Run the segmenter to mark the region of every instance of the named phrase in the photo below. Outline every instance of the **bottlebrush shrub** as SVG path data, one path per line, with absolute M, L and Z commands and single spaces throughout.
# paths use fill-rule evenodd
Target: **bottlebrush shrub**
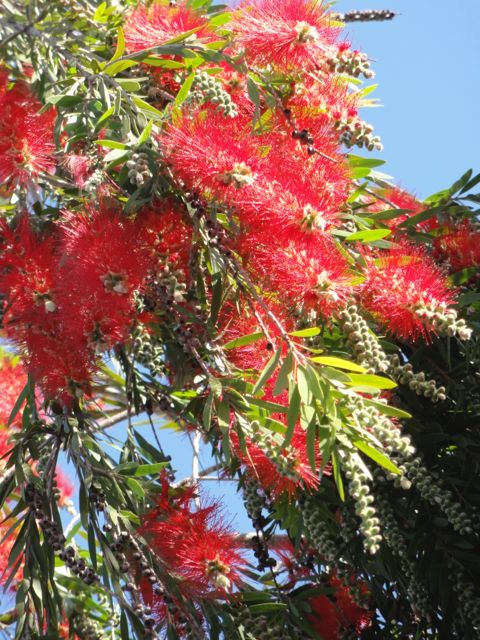
M 450 187 L 421 202 L 374 171 L 383 161 L 356 154 L 381 150 L 381 141 L 364 118 L 374 73 L 367 54 L 352 50 L 328 4 L 317 0 L 251 0 L 228 12 L 207 0 L 151 1 L 23 0 L 4 3 L 0 25 L 0 276 L 2 355 L 0 370 L 0 581 L 6 590 L 0 626 L 12 638 L 138 638 L 260 640 L 267 638 L 476 638 L 480 637 L 479 490 L 480 351 L 478 337 L 480 310 L 476 176 L 470 170 Z M 190 455 L 186 437 L 211 457 L 210 472 L 236 485 L 252 528 L 242 531 L 225 504 L 208 496 L 195 454 L 191 479 L 176 475 L 179 458 Z M 187 435 L 172 452 L 162 449 L 162 426 Z

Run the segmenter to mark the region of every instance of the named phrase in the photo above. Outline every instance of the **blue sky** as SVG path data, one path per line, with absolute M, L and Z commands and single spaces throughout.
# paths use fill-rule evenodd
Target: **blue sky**
M 480 107 L 480 41 L 478 35 L 480 20 L 480 0 L 461 0 L 456 3 L 445 0 L 338 0 L 336 9 L 341 12 L 356 9 L 390 9 L 400 14 L 392 22 L 347 24 L 347 35 L 353 46 L 367 52 L 370 56 L 379 86 L 374 95 L 381 101 L 383 107 L 363 110 L 363 118 L 374 125 L 384 144 L 384 151 L 381 155 L 387 162 L 383 170 L 396 178 L 401 185 L 423 197 L 448 186 L 469 168 L 480 171 Z

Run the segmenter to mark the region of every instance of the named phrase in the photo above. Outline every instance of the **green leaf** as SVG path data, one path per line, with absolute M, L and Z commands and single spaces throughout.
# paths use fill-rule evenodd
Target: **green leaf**
M 296 337 L 307 338 L 316 336 L 320 334 L 320 329 L 317 327 L 311 327 L 289 333 L 289 335 Z
M 140 498 L 144 498 L 145 494 L 145 493 L 140 483 L 133 478 L 129 477 L 126 478 L 126 483 L 130 489 L 136 496 Z
M 272 376 L 278 364 L 282 350 L 280 346 L 275 353 L 271 358 L 265 367 L 257 381 L 252 391 L 252 395 L 256 395 L 256 394 L 265 384 Z
M 345 493 L 342 476 L 341 475 L 341 466 L 339 458 L 338 453 L 334 448 L 331 452 L 332 465 L 333 469 L 333 473 L 335 484 L 336 484 L 340 499 L 344 502 L 345 500 Z
M 148 117 L 152 118 L 155 120 L 163 120 L 164 118 L 162 112 L 157 109 L 152 105 L 135 95 L 132 95 L 131 98 L 134 103 L 140 111 Z
M 358 156 L 351 154 L 347 155 L 349 166 L 354 168 L 359 167 L 364 167 L 373 168 L 381 166 L 385 164 L 384 160 L 369 158 Z
M 97 120 L 95 127 L 96 131 L 98 129 L 100 124 L 104 122 L 114 114 L 114 106 L 112 106 L 104 112 L 102 116 Z M 99 141 L 97 141 L 97 144 L 99 144 Z
M 293 437 L 296 424 L 297 424 L 300 413 L 300 409 L 301 401 L 300 394 L 297 386 L 295 386 L 292 393 L 290 398 L 289 405 L 287 413 L 287 429 L 283 443 L 283 447 L 289 446 Z
M 133 474 L 135 476 L 157 475 L 161 471 L 169 464 L 167 461 L 163 462 L 148 464 L 139 465 L 135 470 Z
M 384 238 L 391 234 L 391 229 L 372 229 L 370 230 L 365 230 L 356 232 L 348 235 L 345 239 L 347 241 L 359 241 L 365 243 L 376 241 Z
M 265 336 L 262 332 L 255 332 L 232 340 L 227 343 L 221 347 L 225 350 L 228 350 L 237 348 L 248 345 L 261 339 Z
M 286 610 L 287 606 L 285 603 L 281 603 L 277 602 L 275 603 L 271 603 L 255 604 L 248 607 L 249 612 L 255 615 L 256 614 L 269 613 L 273 613 Z
M 13 407 L 8 420 L 7 426 L 9 426 L 13 423 L 23 404 L 26 400 L 28 396 L 29 392 L 30 384 L 28 380 L 27 382 L 22 390 Z
M 137 141 L 137 145 L 140 146 L 146 142 L 150 137 L 153 125 L 153 120 L 149 120 L 149 121 L 139 137 Z
M 88 529 L 88 542 L 89 552 L 92 564 L 94 569 L 97 570 L 97 564 L 96 541 L 94 528 L 91 522 L 89 522 Z
M 363 440 L 359 439 L 352 439 L 352 444 L 363 453 L 369 457 L 375 462 L 387 470 L 395 474 L 400 475 L 401 473 L 400 469 L 385 455 L 367 443 Z
M 58 106 L 72 106 L 78 104 L 84 100 L 84 97 L 79 95 L 56 95 L 50 96 L 47 100 L 47 104 L 50 104 Z
M 293 357 L 290 351 L 283 362 L 281 366 L 274 385 L 273 394 L 275 396 L 280 395 L 284 390 L 288 388 L 289 375 L 292 370 L 293 362 Z
M 306 436 L 307 454 L 308 458 L 312 471 L 315 472 L 316 468 L 316 454 L 317 432 L 317 422 L 315 415 L 308 426 Z
M 260 93 L 257 85 L 251 77 L 248 77 L 247 82 L 247 88 L 248 94 L 250 99 L 257 108 L 257 110 L 260 106 Z
M 365 373 L 365 369 L 359 365 L 353 362 L 336 357 L 332 356 L 316 356 L 309 359 L 313 362 L 325 365 L 359 373 Z
M 175 107 L 179 107 L 186 99 L 195 78 L 195 72 L 191 72 L 187 77 L 183 83 L 175 98 L 174 105 Z
M 391 417 L 395 417 L 403 419 L 411 419 L 411 414 L 396 407 L 376 401 L 372 399 L 363 397 L 362 402 L 367 405 L 373 406 L 379 410 L 383 414 Z
M 94 141 L 94 144 L 104 147 L 121 150 L 126 150 L 127 148 L 125 144 L 121 142 L 113 140 L 103 139 L 99 139 Z
M 123 54 L 125 50 L 125 39 L 123 30 L 120 26 L 118 30 L 116 49 L 113 56 L 109 62 L 109 64 L 115 61 L 120 58 Z
M 376 389 L 392 389 L 398 386 L 393 380 L 388 378 L 380 376 L 368 374 L 357 374 L 353 373 L 349 374 L 350 382 L 349 384 L 356 386 L 368 387 Z

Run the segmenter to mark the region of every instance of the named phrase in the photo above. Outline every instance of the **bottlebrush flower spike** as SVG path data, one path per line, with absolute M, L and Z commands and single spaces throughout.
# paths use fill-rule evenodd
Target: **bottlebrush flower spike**
M 278 235 L 274 240 L 272 237 L 256 235 L 252 229 L 249 240 L 250 251 L 247 255 L 251 267 L 264 281 L 269 290 L 282 292 L 283 299 L 291 306 L 296 306 L 309 310 L 314 310 L 327 319 L 343 304 L 352 291 L 353 274 L 349 273 L 347 260 L 338 250 L 327 235 L 319 235 L 291 240 Z
M 254 0 L 242 4 L 231 25 L 237 45 L 243 49 L 246 60 L 251 64 L 260 66 L 271 65 L 283 71 L 294 70 L 311 70 L 317 68 L 328 58 L 335 54 L 334 44 L 339 30 L 332 25 L 323 2 L 299 0 Z
M 22 365 L 12 358 L 5 354 L 0 356 L 0 434 L 5 445 L 10 432 L 2 429 L 2 427 L 6 428 L 13 408 L 27 381 L 26 373 Z M 21 428 L 21 410 L 20 410 L 10 428 Z M 0 458 L 5 452 L 4 446 L 0 445 Z M 4 434 L 8 437 L 3 439 Z
M 38 326 L 49 322 L 49 317 L 57 308 L 55 285 L 58 261 L 55 239 L 53 234 L 48 235 L 35 232 L 32 228 L 28 215 L 24 213 L 15 229 L 11 229 L 4 221 L 0 222 L 0 245 L 2 250 L 0 257 L 0 291 L 6 298 L 3 325 L 7 336 L 21 343 L 30 327 Z
M 312 471 L 308 458 L 305 432 L 297 425 L 290 447 L 283 449 L 274 443 L 264 439 L 254 440 L 246 437 L 246 445 L 247 453 L 242 451 L 237 434 L 232 429 L 230 438 L 236 455 L 245 469 L 248 476 L 259 482 L 262 488 L 274 499 L 286 493 L 292 499 L 299 489 L 314 490 L 319 484 L 319 475 Z
M 369 626 L 373 613 L 355 604 L 349 589 L 333 574 L 330 578 L 330 585 L 334 592 L 329 596 L 325 595 L 315 596 L 308 601 L 312 611 L 308 618 L 313 627 L 321 636 L 325 640 L 337 640 L 347 632 L 359 634 L 354 637 L 357 637 Z
M 261 170 L 262 165 L 260 143 L 249 134 L 250 119 L 238 117 L 229 119 L 213 111 L 207 111 L 198 115 L 193 120 L 185 117 L 177 127 L 170 127 L 167 131 L 167 136 L 161 140 L 168 152 L 168 159 L 177 177 L 181 179 L 190 190 L 200 190 L 203 194 L 231 203 L 237 190 L 244 190 L 259 182 L 263 185 Z
M 443 229 L 441 235 L 435 238 L 434 243 L 435 256 L 439 259 L 445 261 L 448 265 L 451 272 L 457 272 L 467 268 L 480 267 L 480 230 L 470 222 L 466 221 L 457 225 L 450 224 Z
M 366 278 L 362 288 L 362 304 L 369 310 L 394 334 L 405 339 L 415 340 L 422 336 L 427 339 L 432 332 L 449 335 L 457 335 L 462 339 L 468 339 L 471 333 L 462 320 L 457 320 L 456 311 L 448 308 L 454 301 L 454 292 L 450 290 L 445 276 L 423 249 L 417 246 L 403 243 L 382 254 L 376 259 L 372 256 L 367 259 Z
M 180 2 L 175 6 L 155 2 L 151 7 L 139 6 L 131 11 L 127 16 L 124 30 L 126 47 L 129 52 L 135 52 L 158 46 L 178 36 L 191 30 L 196 29 L 195 33 L 189 39 L 200 39 L 207 42 L 214 41 L 214 33 L 210 28 L 205 17 L 187 6 L 185 2 Z
M 149 261 L 147 255 L 135 240 L 140 232 L 139 224 L 123 215 L 108 199 L 104 197 L 96 208 L 88 204 L 83 214 L 65 214 L 61 229 L 63 234 L 62 243 L 63 254 L 62 269 L 59 276 L 58 290 L 63 302 L 62 312 L 65 319 L 65 326 L 70 328 L 72 335 L 85 336 L 92 346 L 102 351 L 125 339 L 134 317 L 134 294 L 146 278 Z
M 14 185 L 19 184 L 26 186 L 36 179 L 41 172 L 52 172 L 55 167 L 53 155 L 55 149 L 54 144 L 53 131 L 55 116 L 55 109 L 49 109 L 43 113 L 39 113 L 42 106 L 40 102 L 30 94 L 29 90 L 23 82 L 17 81 L 12 89 L 7 90 L 5 86 L 0 91 L 0 110 L 2 117 L 0 124 L 0 182 Z
M 224 308 L 220 323 L 223 342 L 229 342 L 254 333 L 262 333 L 266 328 L 269 338 L 275 342 L 270 342 L 266 336 L 249 344 L 230 349 L 227 354 L 230 361 L 241 369 L 253 369 L 261 371 L 272 356 L 276 347 L 284 346 L 279 327 L 267 314 L 261 306 L 257 304 L 254 311 L 247 308 L 241 311 L 232 304 Z M 293 321 L 285 312 L 284 308 L 277 303 L 265 299 L 266 306 L 282 325 L 287 332 L 293 330 Z M 284 356 L 287 350 L 286 344 Z
M 215 597 L 228 597 L 233 587 L 240 582 L 240 575 L 247 563 L 240 551 L 240 544 L 234 534 L 224 523 L 217 503 L 196 510 L 192 509 L 191 501 L 195 488 L 182 488 L 177 490 L 177 495 L 170 498 L 168 484 L 164 476 L 161 490 L 156 507 L 142 518 L 140 533 L 146 537 L 155 553 L 165 564 L 168 570 L 177 575 L 181 581 L 180 590 L 185 597 L 196 599 Z

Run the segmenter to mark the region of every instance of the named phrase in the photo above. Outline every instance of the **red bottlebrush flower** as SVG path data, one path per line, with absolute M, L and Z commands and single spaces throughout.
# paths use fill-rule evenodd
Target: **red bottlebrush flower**
M 0 291 L 7 298 L 3 323 L 8 336 L 18 339 L 23 338 L 23 326 L 37 324 L 43 321 L 48 321 L 47 316 L 55 310 L 57 305 L 54 300 L 55 276 L 58 262 L 54 238 L 37 233 L 32 229 L 28 215 L 23 215 L 15 231 L 10 229 L 5 222 L 0 223 L 0 240 L 2 251 L 0 258 Z
M 330 578 L 330 586 L 336 591 L 330 596 L 322 595 L 313 597 L 308 601 L 312 611 L 308 618 L 313 627 L 321 636 L 325 640 L 336 640 L 346 632 L 359 634 L 369 626 L 373 614 L 355 603 L 348 587 L 333 575 Z
M 137 217 L 137 222 L 139 229 L 139 235 L 137 241 L 141 252 L 146 254 L 149 267 L 154 273 L 158 269 L 162 270 L 166 265 L 173 271 L 181 271 L 185 280 L 188 274 L 188 263 L 190 255 L 192 239 L 192 227 L 185 219 L 184 215 L 175 204 L 167 200 L 154 203 L 151 209 L 140 211 Z
M 348 270 L 348 262 L 327 236 L 318 235 L 292 241 L 278 237 L 274 240 L 268 236 L 258 237 L 252 229 L 248 243 L 251 248 L 248 259 L 253 268 L 273 291 L 282 292 L 282 297 L 289 305 L 300 306 L 308 310 L 314 309 L 325 318 L 329 318 L 351 293 L 353 279 Z
M 212 111 L 207 111 L 192 119 L 184 118 L 177 127 L 170 127 L 163 142 L 169 150 L 169 161 L 177 177 L 181 179 L 190 190 L 199 190 L 206 195 L 231 203 L 235 191 L 247 189 L 252 185 L 263 184 L 263 178 L 261 174 L 262 162 L 258 140 L 249 135 L 249 120 L 240 117 L 226 118 L 220 114 Z
M 368 210 L 376 212 L 398 208 L 399 209 L 408 210 L 408 213 L 403 213 L 392 219 L 382 221 L 391 228 L 395 228 L 400 223 L 424 211 L 427 207 L 423 204 L 412 194 L 404 190 L 394 186 L 393 188 L 384 190 L 380 192 L 383 200 L 378 199 L 373 203 L 368 205 Z M 438 227 L 437 218 L 433 217 L 418 224 L 419 228 L 424 229 L 428 231 Z
M 55 473 L 55 480 L 59 506 L 67 509 L 72 507 L 73 505 L 71 498 L 74 490 L 74 486 L 69 477 L 63 472 L 61 468 L 57 467 Z
M 312 597 L 308 602 L 313 612 L 307 616 L 308 620 L 316 632 L 320 635 L 323 640 L 338 640 L 342 628 L 340 615 L 335 605 L 329 597 L 325 595 Z
M 357 115 L 358 100 L 355 93 L 349 93 L 347 84 L 336 75 L 326 74 L 318 77 L 310 76 L 305 77 L 301 82 L 295 84 L 292 91 L 292 95 L 288 100 L 286 104 L 294 119 L 295 125 L 298 130 L 306 129 L 312 134 L 317 144 L 322 141 L 326 128 L 339 121 L 347 121 Z M 334 131 L 329 131 L 331 137 Z
M 161 45 L 171 39 L 196 28 L 196 33 L 189 37 L 209 42 L 214 40 L 214 34 L 208 23 L 206 18 L 182 2 L 173 7 L 156 2 L 150 7 L 139 6 L 128 14 L 125 25 L 125 40 L 127 50 L 131 52 L 139 51 Z
M 88 157 L 78 154 L 72 153 L 67 155 L 63 158 L 62 163 L 65 167 L 72 177 L 75 185 L 80 188 L 83 188 L 91 172 L 91 161 Z
M 457 225 L 448 225 L 434 241 L 434 246 L 435 256 L 439 259 L 447 262 L 451 272 L 457 272 L 467 268 L 480 267 L 480 230 L 469 222 L 466 221 Z
M 255 311 L 246 309 L 240 311 L 233 305 L 228 305 L 224 310 L 221 320 L 221 330 L 226 343 L 254 333 L 262 333 L 265 328 L 272 342 L 265 336 L 255 342 L 228 350 L 228 359 L 240 369 L 249 369 L 262 370 L 272 356 L 276 348 L 283 344 L 280 329 L 260 305 L 256 306 Z M 285 310 L 276 303 L 266 300 L 266 306 L 278 320 L 286 331 L 293 331 L 293 320 L 286 315 Z
M 449 288 L 446 277 L 422 248 L 404 243 L 380 255 L 377 259 L 369 258 L 365 272 L 366 278 L 362 288 L 362 304 L 378 318 L 392 333 L 405 339 L 415 340 L 420 336 L 428 337 L 428 331 L 434 329 L 429 325 L 428 318 L 418 313 L 425 309 L 433 312 L 439 310 L 445 311 L 454 300 L 453 292 Z
M 104 198 L 97 210 L 88 205 L 84 214 L 66 214 L 62 227 L 63 235 L 62 247 L 64 252 L 58 290 L 63 302 L 62 313 L 71 334 L 85 337 L 91 345 L 102 351 L 125 339 L 134 317 L 134 292 L 138 290 L 146 276 L 149 257 L 143 253 L 136 241 L 139 231 L 138 223 L 127 218 Z
M 18 184 L 26 185 L 38 177 L 39 172 L 50 172 L 54 170 L 55 164 L 53 159 L 54 147 L 53 129 L 55 117 L 54 108 L 39 114 L 42 104 L 31 95 L 26 85 L 18 81 L 11 90 L 0 90 L 0 110 L 2 114 L 2 119 L 0 123 L 0 181 L 12 184 Z
M 263 489 L 271 495 L 274 499 L 286 493 L 291 498 L 297 493 L 298 489 L 315 489 L 319 483 L 318 474 L 312 471 L 308 458 L 305 432 L 297 425 L 290 447 L 282 450 L 278 447 L 270 448 L 254 442 L 250 438 L 246 438 L 247 453 L 242 452 L 236 431 L 231 431 L 231 441 L 236 455 L 250 477 L 258 481 Z
M 213 597 L 226 597 L 240 580 L 240 575 L 246 563 L 240 551 L 240 544 L 221 518 L 219 506 L 215 503 L 203 508 L 192 510 L 191 501 L 195 488 L 176 489 L 177 495 L 172 497 L 168 495 L 168 485 L 164 479 L 161 493 L 156 507 L 143 518 L 141 532 L 147 539 L 155 552 L 165 564 L 168 571 L 174 573 L 181 581 L 180 588 L 184 596 L 195 599 Z
M 319 67 L 324 60 L 334 53 L 333 47 L 339 30 L 333 26 L 323 4 L 319 2 L 300 0 L 254 0 L 241 5 L 231 25 L 237 45 L 243 49 L 247 60 L 251 64 L 262 66 L 270 64 L 281 70 L 311 70 Z
M 11 358 L 6 355 L 1 356 L 0 365 L 0 427 L 6 427 L 11 413 L 14 406 L 27 381 L 26 373 L 22 365 L 16 362 L 16 359 Z M 10 434 L 8 431 L 0 430 L 0 438 L 3 444 L 0 444 L 0 458 L 10 447 L 5 450 L 6 440 Z M 21 427 L 21 409 L 12 424 L 11 428 Z M 6 438 L 2 438 L 5 434 Z
M 13 567 L 8 567 L 8 562 L 11 551 L 16 539 L 15 537 L 19 529 L 15 529 L 4 541 L 3 539 L 9 529 L 13 524 L 12 520 L 4 520 L 4 514 L 0 514 L 0 537 L 3 541 L 0 547 L 0 585 L 4 586 L 9 577 Z M 13 579 L 9 586 L 12 591 L 15 587 L 16 583 L 22 579 L 23 571 L 23 556 L 21 553 L 15 562 L 18 562 L 19 558 L 22 559 Z
M 53 322 L 50 331 L 46 332 L 41 331 L 29 333 L 27 343 L 28 362 L 29 370 L 33 378 L 41 387 L 46 400 L 55 400 L 67 406 L 71 406 L 73 399 L 90 392 L 90 382 L 95 368 L 94 354 L 86 343 L 66 332 L 65 328 Z

